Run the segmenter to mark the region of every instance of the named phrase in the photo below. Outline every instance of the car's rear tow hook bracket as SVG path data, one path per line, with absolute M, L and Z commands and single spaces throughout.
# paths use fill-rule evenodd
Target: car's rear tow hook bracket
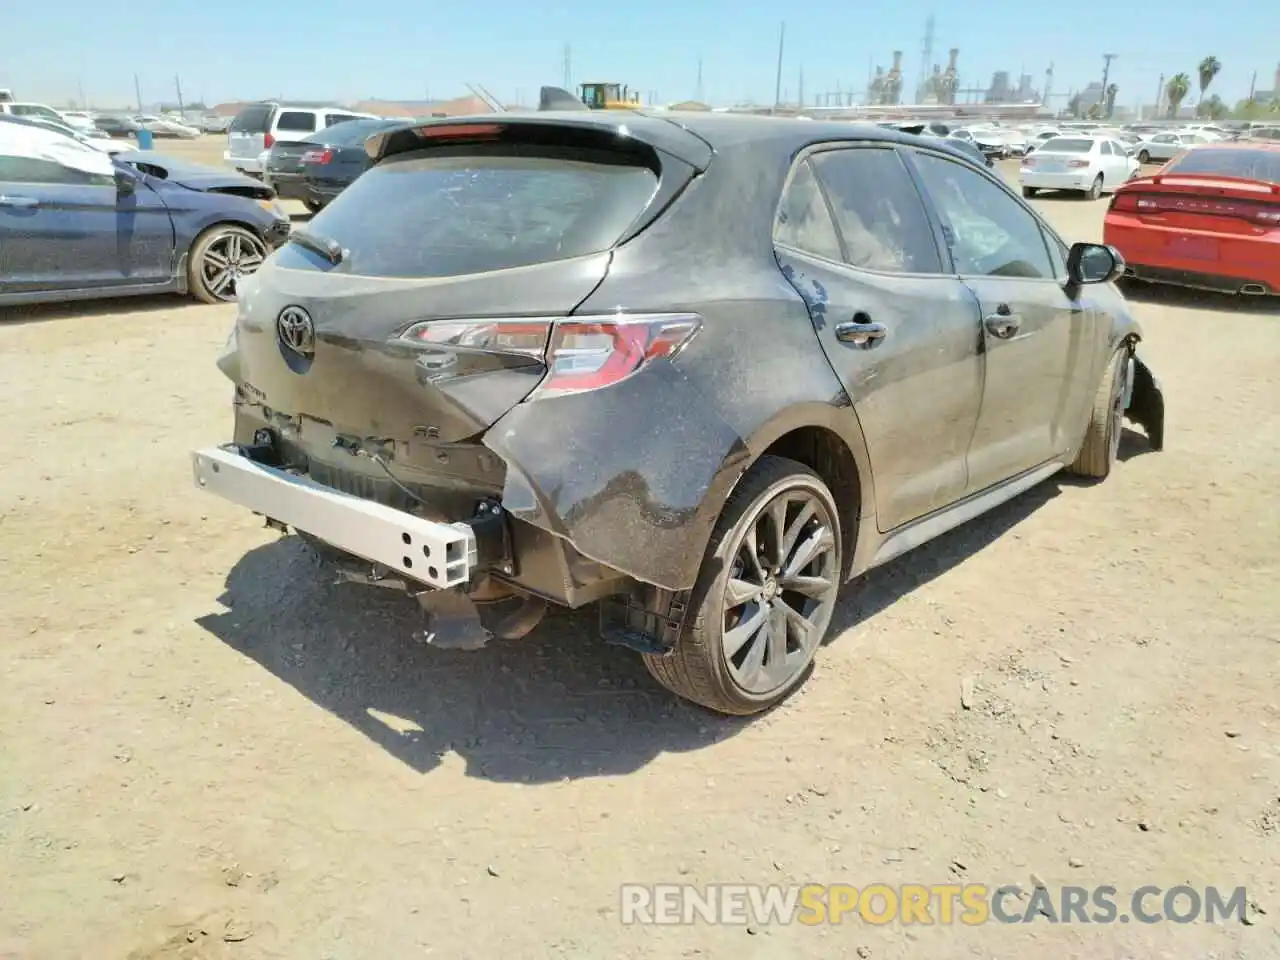
M 640 653 L 658 656 L 668 656 L 674 652 L 688 615 L 691 590 L 671 591 L 653 587 L 627 594 L 604 598 L 600 604 L 600 635 L 606 643 L 625 647 Z
M 518 575 L 507 516 L 500 503 L 490 500 L 482 500 L 476 506 L 475 514 L 468 523 L 475 536 L 477 548 L 477 571 L 494 570 L 509 578 Z

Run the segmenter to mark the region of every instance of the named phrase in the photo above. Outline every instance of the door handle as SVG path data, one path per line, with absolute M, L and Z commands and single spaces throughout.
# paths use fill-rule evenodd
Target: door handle
M 997 307 L 995 312 L 985 318 L 985 327 L 991 335 L 1000 339 L 1009 339 L 1017 333 L 1021 325 L 1021 317 L 1013 313 L 1008 305 L 1002 303 Z
M 33 208 L 38 206 L 39 201 L 33 198 L 13 196 L 0 195 L 0 206 L 4 206 L 16 208 Z
M 839 324 L 834 328 L 835 337 L 841 342 L 867 349 L 873 347 L 881 341 L 887 334 L 887 329 L 884 325 L 873 322 L 866 313 L 860 312 L 854 315 L 853 321 Z

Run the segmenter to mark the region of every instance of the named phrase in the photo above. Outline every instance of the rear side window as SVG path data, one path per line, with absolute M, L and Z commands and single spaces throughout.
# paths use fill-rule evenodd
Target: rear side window
M 890 149 L 858 148 L 820 154 L 814 160 L 817 176 L 826 189 L 849 265 L 871 270 L 919 274 L 941 273 L 941 263 L 936 241 L 921 198 L 897 152 Z
M 307 111 L 282 111 L 275 125 L 277 130 L 295 132 L 313 132 L 316 128 L 316 117 L 314 113 Z
M 842 252 L 833 221 L 809 163 L 806 159 L 798 166 L 779 207 L 775 229 L 775 242 L 835 261 L 842 261 Z
M 229 132 L 242 133 L 265 133 L 269 128 L 273 108 L 268 105 L 256 105 L 242 109 L 232 121 L 229 127 Z
M 658 176 L 647 167 L 635 166 L 606 151 L 576 149 L 571 151 L 506 143 L 489 147 L 447 148 L 399 155 L 373 167 L 311 221 L 307 231 L 335 241 L 351 252 L 342 268 L 358 275 L 389 277 L 437 277 L 466 275 L 576 257 L 610 249 L 646 207 L 657 189 Z M 293 267 L 305 262 L 328 268 L 328 264 L 292 245 L 280 254 Z
M 357 119 L 357 117 L 347 114 L 335 113 L 325 115 L 325 127 L 329 126 Z

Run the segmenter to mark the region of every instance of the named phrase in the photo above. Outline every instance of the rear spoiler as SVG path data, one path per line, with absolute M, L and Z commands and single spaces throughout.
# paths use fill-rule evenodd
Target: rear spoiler
M 1251 178 L 1247 178 L 1221 174 L 1199 173 L 1180 173 L 1176 172 L 1160 173 L 1129 182 L 1133 183 L 1142 182 L 1158 185 L 1167 182 L 1190 181 L 1190 185 L 1210 186 L 1214 183 L 1220 183 L 1227 187 L 1250 189 L 1260 192 L 1280 194 L 1280 183 Z
M 538 111 L 589 111 L 590 108 L 577 97 L 562 88 L 551 86 L 542 86 L 540 91 Z

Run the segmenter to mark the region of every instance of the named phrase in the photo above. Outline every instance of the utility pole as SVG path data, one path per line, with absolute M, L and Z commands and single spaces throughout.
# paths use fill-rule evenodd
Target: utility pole
M 926 22 L 926 27 L 921 50 L 921 60 L 918 81 L 916 91 L 916 103 L 922 103 L 925 98 L 931 64 L 935 30 L 935 16 L 931 13 Z
M 1162 73 L 1159 78 L 1157 90 L 1157 94 L 1155 100 L 1155 117 L 1152 119 L 1159 119 L 1163 111 L 1163 101 L 1165 90 L 1165 75 Z
M 180 79 L 175 73 L 175 82 L 178 104 L 178 111 L 180 115 L 185 115 L 183 98 L 180 81 Z
M 703 61 L 700 56 L 697 61 L 697 78 L 695 96 L 695 101 L 701 103 L 704 95 L 703 90 Z
M 1102 78 L 1102 82 L 1103 94 L 1105 95 L 1109 77 L 1109 72 L 1112 61 L 1119 56 L 1113 53 L 1103 54 L 1104 64 L 1104 70 Z
M 88 106 L 82 81 L 78 81 L 79 102 L 79 106 L 82 110 L 87 109 Z
M 134 72 L 134 80 L 136 100 L 137 100 L 138 111 L 141 115 L 143 109 L 142 98 L 140 90 L 140 84 L 138 74 Z
M 781 22 L 780 27 L 778 53 L 776 72 L 775 95 L 775 110 L 780 106 L 782 97 L 782 77 L 785 37 L 785 22 Z
M 798 77 L 798 84 L 797 103 L 800 108 L 803 109 L 805 102 L 804 73 L 803 67 L 800 67 Z
M 563 75 L 562 79 L 563 83 L 563 89 L 570 90 L 572 82 L 571 61 L 571 48 L 570 44 L 566 43 L 563 49 Z

